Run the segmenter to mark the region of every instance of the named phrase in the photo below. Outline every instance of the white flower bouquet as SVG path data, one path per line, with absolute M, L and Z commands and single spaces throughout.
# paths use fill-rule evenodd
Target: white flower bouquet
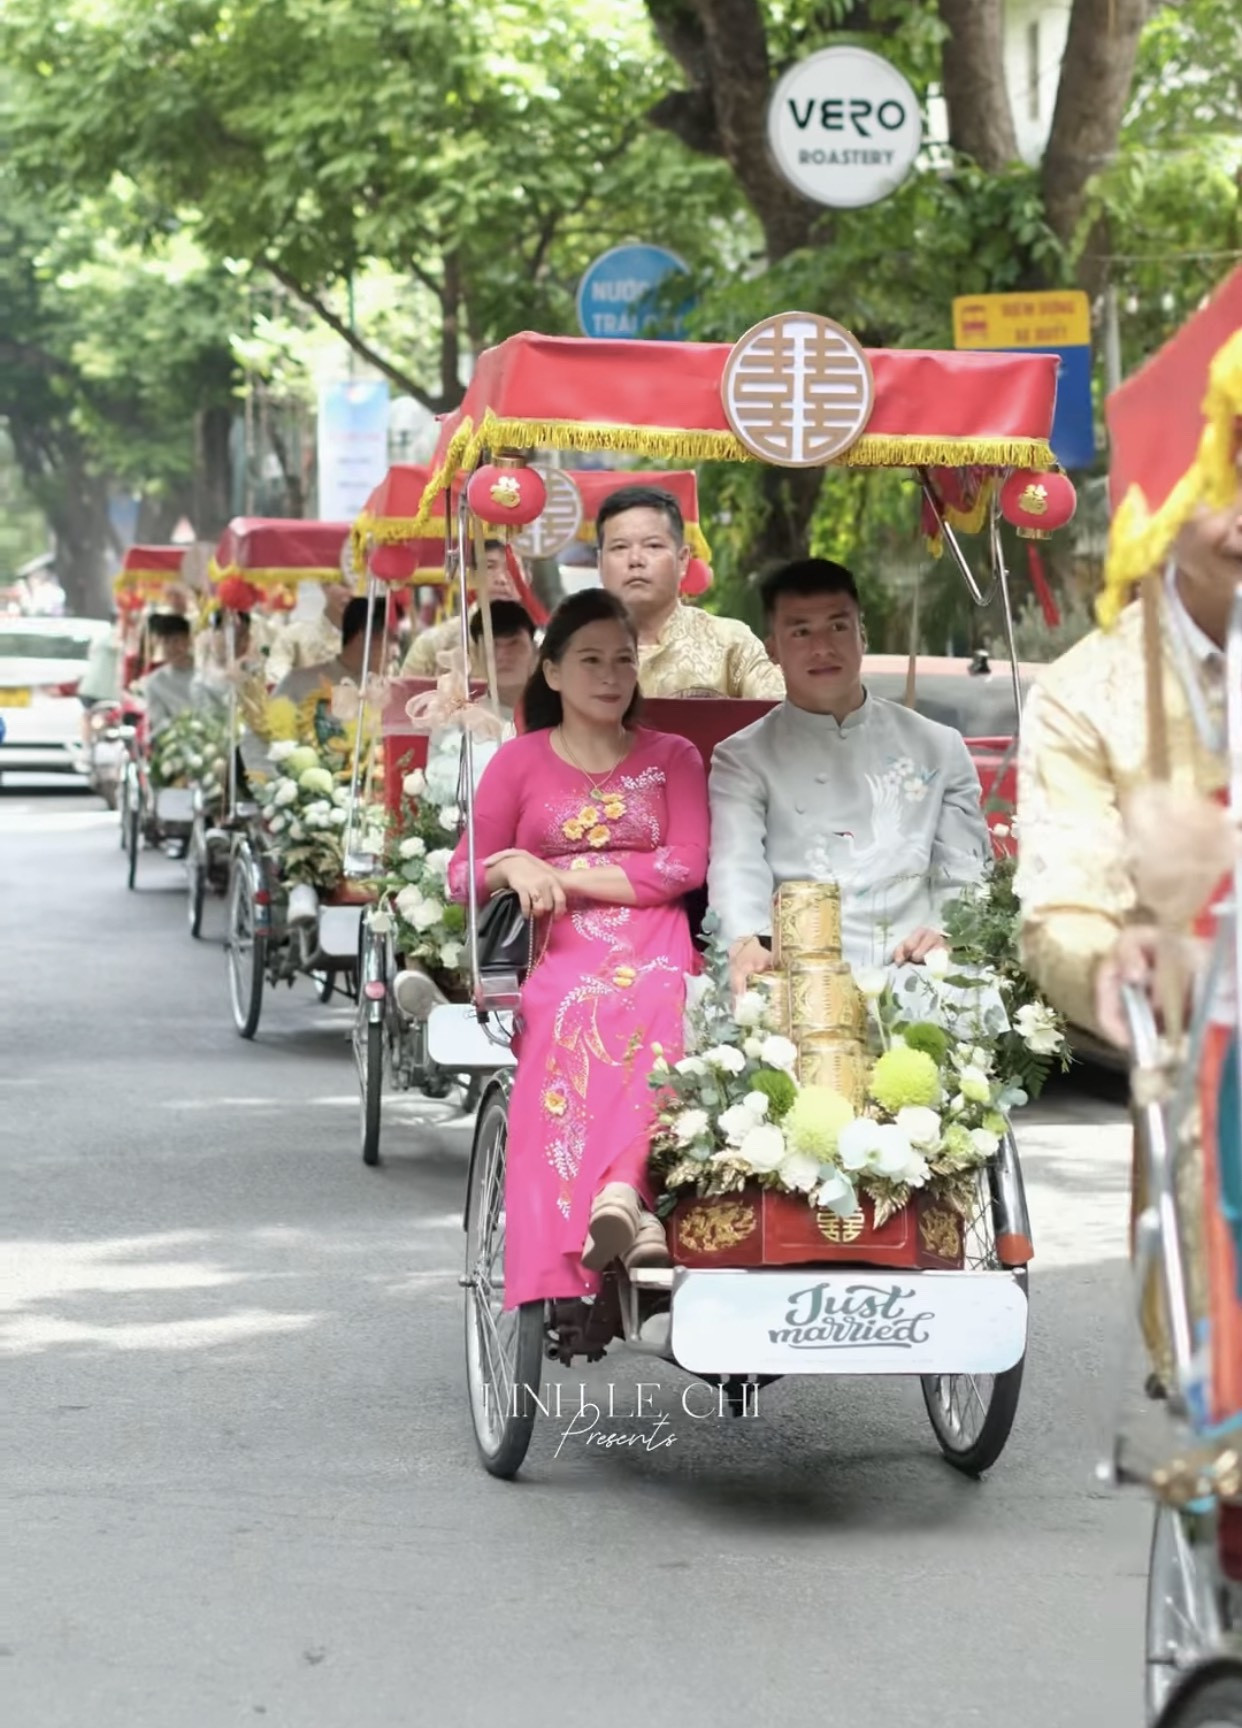
M 871 1199 L 878 1228 L 921 1189 L 966 1213 L 975 1199 L 978 1168 L 997 1153 L 1012 1111 L 1028 1100 L 1000 1055 L 1003 1040 L 1015 1035 L 997 998 L 997 975 L 981 966 L 969 976 L 954 975 L 948 953 L 933 955 L 917 994 L 918 1018 L 904 1008 L 884 969 L 858 970 L 854 980 L 868 1003 L 869 1056 L 864 1099 L 853 1099 L 827 1086 L 798 1084 L 794 1043 L 769 1025 L 767 997 L 756 990 L 731 1003 L 727 954 L 710 929 L 705 977 L 690 982 L 685 1058 L 670 1066 L 659 1051 L 651 1083 L 660 1095 L 659 1127 L 653 1140 L 652 1169 L 664 1188 L 664 1211 L 686 1195 L 723 1196 L 753 1185 L 801 1195 L 813 1206 L 849 1216 L 864 1195 Z M 1042 1037 L 1043 1029 L 1032 1021 L 1031 1036 Z
M 255 781 L 255 794 L 283 881 L 289 886 L 306 885 L 321 893 L 335 889 L 343 873 L 343 843 L 348 820 L 349 790 L 316 747 L 287 740 L 272 743 L 269 753 L 276 771 L 270 778 Z M 383 850 L 383 810 L 363 810 L 359 846 Z
M 193 787 L 199 789 L 208 807 L 222 803 L 228 778 L 228 723 L 223 716 L 208 710 L 187 709 L 163 726 L 152 743 L 150 762 L 151 783 L 157 790 L 173 787 Z
M 392 928 L 395 946 L 407 965 L 419 965 L 449 990 L 456 987 L 464 956 L 465 914 L 461 906 L 450 902 L 447 871 L 461 821 L 460 809 L 450 800 L 456 797 L 456 778 L 450 787 L 444 779 L 438 788 L 444 803 L 436 803 L 425 774 L 417 769 L 403 781 L 403 818 L 398 836 L 391 842 L 387 872 L 375 885 L 378 899 L 371 915 L 373 927 Z

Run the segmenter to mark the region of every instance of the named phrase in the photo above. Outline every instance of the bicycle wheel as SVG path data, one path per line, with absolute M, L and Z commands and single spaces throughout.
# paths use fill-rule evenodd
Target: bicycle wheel
M 1154 1728 L 1242 1728 L 1242 1661 L 1234 1660 L 1200 1676 L 1188 1679 L 1173 1697 L 1154 1724 Z
M 468 1393 L 476 1441 L 484 1467 L 495 1476 L 511 1479 L 522 1465 L 533 1432 L 544 1345 L 544 1303 L 531 1301 L 507 1312 L 504 1308 L 504 1255 L 505 1233 L 504 1190 L 508 1101 L 507 1092 L 499 1087 L 488 1096 L 478 1120 L 470 1168 L 466 1215 L 465 1334 Z
M 1154 1720 L 1173 1695 L 1182 1677 L 1218 1652 L 1222 1636 L 1221 1614 L 1215 1587 L 1215 1554 L 1213 1542 L 1198 1540 L 1203 1525 L 1192 1516 L 1167 1506 L 1156 1506 L 1149 1560 L 1146 1629 L 1146 1696 L 1149 1720 Z
M 142 845 L 142 816 L 140 787 L 132 774 L 127 783 L 124 829 L 125 847 L 127 858 L 127 887 L 131 890 L 135 889 L 138 856 Z
M 996 1375 L 923 1375 L 922 1388 L 927 1413 L 943 1454 L 949 1463 L 967 1475 L 978 1476 L 995 1464 L 1008 1441 L 1019 1402 L 1026 1353 L 1013 1367 Z M 1001 1269 L 995 1246 L 994 1202 L 990 1171 L 981 1171 L 973 1215 L 964 1222 L 965 1253 L 964 1264 L 967 1270 L 994 1271 Z M 1014 1274 L 1025 1296 L 1028 1288 L 1026 1270 Z
M 227 955 L 231 1004 L 235 1024 L 241 1037 L 252 1040 L 257 1029 L 261 1010 L 266 954 L 266 937 L 255 929 L 254 895 L 255 891 L 254 866 L 246 856 L 240 854 L 235 863 L 229 897 Z
M 200 824 L 196 822 L 192 830 L 186 860 L 188 903 L 187 908 L 189 931 L 192 938 L 197 940 L 201 935 L 203 915 L 207 885 L 207 866 Z

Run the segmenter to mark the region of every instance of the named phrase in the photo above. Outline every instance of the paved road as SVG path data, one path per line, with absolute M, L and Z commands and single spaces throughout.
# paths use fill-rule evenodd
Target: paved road
M 1121 1337 L 1126 1136 L 1119 1107 L 1077 1086 L 1043 1107 L 1022 1135 L 1038 1234 L 1034 1334 L 1020 1419 L 1006 1456 L 985 1483 L 964 1481 L 939 1461 L 915 1388 L 788 1381 L 764 1392 L 759 1421 L 692 1421 L 677 1415 L 684 1380 L 660 1373 L 675 1440 L 662 1450 L 598 1453 L 546 1426 L 518 1484 L 495 1484 L 476 1466 L 463 1396 L 458 1223 L 468 1136 L 466 1124 L 404 1120 L 378 1173 L 360 1166 L 346 1014 L 300 986 L 269 1000 L 258 1044 L 243 1046 L 230 1027 L 221 950 L 188 939 L 179 866 L 152 856 L 127 895 L 113 821 L 93 801 L 10 792 L 0 799 L 0 1124 L 4 1169 L 5 1559 L 10 1590 L 0 1689 L 11 1728 L 224 1728 L 260 1720 L 281 1728 L 555 1728 L 577 1722 L 674 1728 L 771 1720 L 785 1728 L 1138 1727 L 1146 1513 L 1142 1503 L 1097 1491 L 1092 1477 L 1105 1377 Z M 588 1375 L 628 1411 L 639 1371 L 624 1357 Z

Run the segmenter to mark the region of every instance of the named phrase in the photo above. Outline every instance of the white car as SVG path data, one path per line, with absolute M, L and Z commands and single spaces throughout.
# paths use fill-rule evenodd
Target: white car
M 76 693 L 93 644 L 110 636 L 113 628 L 107 621 L 79 618 L 0 615 L 0 717 L 4 734 L 0 741 L 0 771 L 87 775 L 83 733 L 83 706 Z

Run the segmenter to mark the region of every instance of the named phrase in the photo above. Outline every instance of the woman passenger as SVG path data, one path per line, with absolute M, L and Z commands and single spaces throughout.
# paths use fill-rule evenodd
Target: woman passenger
M 637 725 L 637 635 L 622 604 L 602 590 L 589 590 L 565 600 L 550 622 L 523 703 L 525 732 L 502 748 L 483 775 L 475 802 L 479 900 L 512 889 L 536 923 L 535 966 L 522 991 L 507 1152 L 505 1305 L 595 1293 L 600 1271 L 616 1258 L 629 1267 L 668 1263 L 664 1229 L 650 1211 L 653 1196 L 646 1169 L 656 1101 L 648 1085 L 657 1043 L 671 1061 L 682 1053 L 685 976 L 697 962 L 682 898 L 705 881 L 708 827 L 705 773 L 699 753 L 688 741 Z M 466 842 L 462 838 L 450 865 L 450 885 L 458 900 L 467 897 Z

